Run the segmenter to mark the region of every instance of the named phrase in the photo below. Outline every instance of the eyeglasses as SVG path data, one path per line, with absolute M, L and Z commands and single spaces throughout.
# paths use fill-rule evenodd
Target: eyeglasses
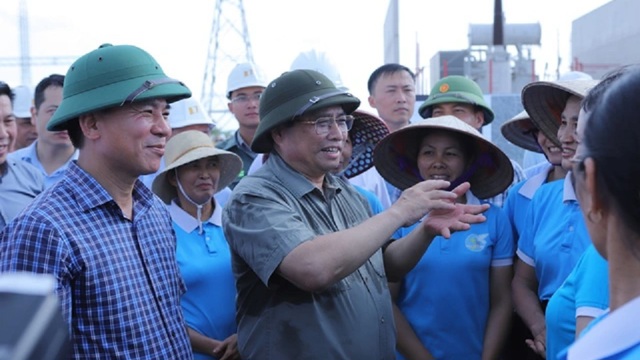
M 321 135 L 327 135 L 331 130 L 335 123 L 340 131 L 345 133 L 352 129 L 354 118 L 352 115 L 342 115 L 334 118 L 332 117 L 320 117 L 315 120 L 304 120 L 299 122 L 307 124 L 314 125 L 316 134 Z
M 254 101 L 259 102 L 261 97 L 262 93 L 255 93 L 257 94 L 249 95 L 244 95 L 244 94 L 236 96 L 235 98 L 231 99 L 231 102 L 239 104 L 246 104 L 250 101 Z

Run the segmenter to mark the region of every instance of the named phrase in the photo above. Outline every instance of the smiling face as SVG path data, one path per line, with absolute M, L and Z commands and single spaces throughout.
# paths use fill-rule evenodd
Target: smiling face
M 335 118 L 345 114 L 343 109 L 339 106 L 332 106 L 304 115 L 291 124 L 286 124 L 272 131 L 272 135 L 275 149 L 286 162 L 316 185 L 321 185 L 326 173 L 335 171 L 340 165 L 344 140 L 347 136 L 347 132 L 342 132 L 334 122 L 329 131 L 326 135 L 318 135 L 314 126 L 311 122 L 321 117 L 328 117 Z
M 467 160 L 463 145 L 458 137 L 449 132 L 435 130 L 437 131 L 430 131 L 427 135 L 423 137 L 418 149 L 417 164 L 419 172 L 423 179 L 445 180 L 451 182 L 460 177 L 466 168 Z
M 121 173 L 126 176 L 136 178 L 141 175 L 149 174 L 157 171 L 160 165 L 161 159 L 164 154 L 166 141 L 171 132 L 168 122 L 169 106 L 165 100 L 157 99 L 138 102 L 95 113 L 95 124 L 89 124 L 84 136 L 94 144 L 95 151 L 91 154 L 96 154 L 99 158 L 92 161 L 98 161 L 110 171 Z M 91 132 L 87 135 L 89 128 Z
M 550 163 L 555 166 L 561 166 L 562 156 L 561 148 L 559 147 L 552 141 L 547 138 L 542 131 L 537 131 L 537 141 L 549 162 Z
M 12 104 L 9 96 L 2 94 L 4 95 L 0 95 L 0 165 L 4 165 L 8 153 L 13 144 L 16 134 L 15 116 L 13 114 Z
M 558 133 L 558 139 L 561 143 L 562 147 L 562 158 L 561 162 L 563 169 L 568 171 L 571 170 L 572 164 L 571 160 L 575 154 L 577 148 L 576 133 L 580 108 L 581 103 L 581 99 L 575 96 L 573 96 L 568 99 L 564 109 L 561 115 L 561 121 Z

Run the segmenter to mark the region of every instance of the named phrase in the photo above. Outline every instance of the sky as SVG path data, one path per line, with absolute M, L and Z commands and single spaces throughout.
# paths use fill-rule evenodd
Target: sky
M 29 49 L 32 59 L 50 59 L 54 57 L 79 57 L 104 43 L 136 45 L 149 52 L 160 64 L 167 75 L 183 81 L 198 99 L 202 93 L 209 44 L 216 4 L 216 0 L 186 0 L 179 2 L 162 2 L 155 0 L 115 0 L 105 1 L 71 0 L 25 0 L 27 7 L 29 31 Z M 344 85 L 363 101 L 363 108 L 368 109 L 366 83 L 371 72 L 384 63 L 383 50 L 383 28 L 389 0 L 226 0 L 225 9 L 230 9 L 232 4 L 243 3 L 254 60 L 271 80 L 290 68 L 292 62 L 300 52 L 315 49 L 326 53 L 339 70 Z M 493 0 L 399 0 L 400 63 L 414 69 L 420 66 L 428 68 L 430 59 L 440 50 L 460 50 L 468 47 L 469 24 L 490 24 L 493 20 Z M 502 0 L 506 23 L 539 23 L 542 29 L 541 46 L 532 49 L 541 78 L 546 63 L 551 74 L 555 74 L 558 56 L 561 60 L 560 73 L 569 71 L 571 22 L 611 0 Z M 19 0 L 4 0 L 0 12 L 0 30 L 3 36 L 0 58 L 0 79 L 15 87 L 21 83 L 20 67 L 5 65 L 7 60 L 20 58 Z M 58 65 L 35 65 L 31 66 L 32 87 L 42 78 L 52 73 L 66 74 L 70 62 Z M 220 48 L 235 52 L 241 44 L 233 32 L 227 31 L 219 37 Z M 228 72 L 216 74 L 216 89 L 225 89 Z M 217 119 L 226 127 L 232 128 L 236 125 L 227 119 Z M 221 60 L 219 68 L 228 63 Z

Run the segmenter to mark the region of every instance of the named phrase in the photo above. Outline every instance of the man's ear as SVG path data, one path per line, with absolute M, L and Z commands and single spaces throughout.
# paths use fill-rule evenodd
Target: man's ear
M 277 145 L 281 143 L 283 138 L 283 134 L 284 128 L 281 126 L 277 126 L 275 129 L 271 130 L 271 136 L 273 140 L 274 145 Z
M 375 100 L 373 96 L 370 95 L 368 98 L 368 102 L 369 104 L 372 108 L 376 108 Z
M 82 132 L 87 139 L 94 140 L 100 138 L 100 133 L 98 123 L 98 119 L 95 112 L 91 112 L 93 113 L 85 114 L 81 115 L 78 120 L 80 128 Z
M 475 111 L 475 115 L 474 117 L 476 124 L 475 128 L 479 129 L 483 126 L 485 125 L 485 119 L 484 112 L 482 109 L 478 109 Z

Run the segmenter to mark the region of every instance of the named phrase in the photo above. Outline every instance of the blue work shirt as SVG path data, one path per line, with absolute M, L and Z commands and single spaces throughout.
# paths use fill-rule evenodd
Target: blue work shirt
M 169 211 L 173 220 L 173 227 L 176 233 L 177 243 L 176 256 L 179 268 L 187 289 L 181 299 L 181 303 L 186 323 L 193 330 L 212 339 L 222 341 L 236 333 L 235 312 L 236 289 L 231 264 L 231 254 L 221 227 L 222 207 L 216 204 L 212 215 L 208 221 L 203 222 L 203 230 L 200 234 L 198 220 L 178 206 L 174 200 L 169 206 Z M 214 357 L 199 353 L 194 353 L 194 359 L 215 359 Z
M 522 233 L 518 242 L 517 256 L 526 264 L 534 268 L 539 285 L 538 294 L 540 300 L 548 300 L 564 281 L 591 242 L 586 227 L 582 213 L 576 199 L 569 173 L 563 181 L 555 181 L 541 186 L 536 192 L 531 202 L 525 223 L 528 224 Z
M 44 186 L 46 190 L 64 177 L 64 174 L 71 162 L 78 159 L 79 151 L 76 149 L 70 158 L 60 167 L 50 174 L 47 173 L 44 167 L 38 158 L 37 153 L 37 146 L 38 140 L 37 140 L 27 147 L 17 150 L 9 155 L 9 158 L 16 160 L 21 160 L 30 164 L 34 167 L 41 173 L 44 180 Z
M 422 343 L 436 359 L 481 359 L 485 334 L 490 308 L 490 272 L 492 267 L 511 266 L 513 262 L 514 248 L 510 225 L 502 209 L 492 204 L 484 213 L 486 221 L 471 225 L 470 229 L 453 233 L 450 239 L 439 236 L 435 237 L 425 253 L 414 268 L 406 274 L 402 281 L 396 303 Z M 398 239 L 408 235 L 414 228 L 423 224 L 419 222 L 411 226 L 399 229 L 393 236 Z M 478 205 L 480 201 L 469 190 L 466 194 L 468 204 Z M 398 352 L 397 359 L 405 359 Z
M 596 318 L 603 314 L 609 306 L 609 292 L 608 269 L 607 261 L 598 253 L 594 246 L 590 245 L 585 251 L 575 267 L 561 286 L 551 297 L 545 312 L 547 341 L 546 342 L 547 359 L 555 359 L 558 353 L 574 342 L 576 329 L 576 320 L 578 316 Z
M 593 360 L 597 359 L 602 360 L 635 360 L 640 359 L 640 332 L 638 332 L 638 326 L 637 319 L 640 319 L 640 297 L 636 297 L 616 310 L 605 314 L 591 322 L 589 326 L 585 329 L 577 341 L 565 351 L 557 357 L 561 360 Z

